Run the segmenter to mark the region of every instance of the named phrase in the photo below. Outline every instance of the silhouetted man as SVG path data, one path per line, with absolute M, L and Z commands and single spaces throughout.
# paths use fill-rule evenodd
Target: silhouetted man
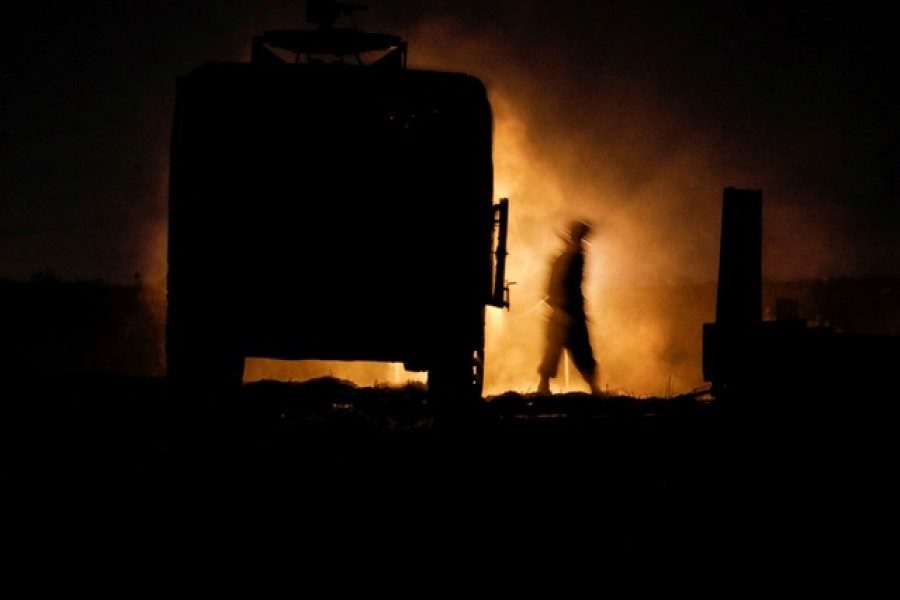
M 592 394 L 601 395 L 599 384 L 599 366 L 594 356 L 588 330 L 584 296 L 582 286 L 584 277 L 585 259 L 583 242 L 591 232 L 591 225 L 584 220 L 572 222 L 568 228 L 565 249 L 553 260 L 545 300 L 552 310 L 547 326 L 544 353 L 538 371 L 540 378 L 537 393 L 550 395 L 549 380 L 556 377 L 559 363 L 563 351 L 567 350 L 575 366 L 590 388 Z

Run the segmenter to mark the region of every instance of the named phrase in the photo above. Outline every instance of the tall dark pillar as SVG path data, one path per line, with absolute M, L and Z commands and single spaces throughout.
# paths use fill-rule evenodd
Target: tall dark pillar
M 731 331 L 747 331 L 757 326 L 762 320 L 762 191 L 755 189 L 742 189 L 727 187 L 724 191 L 721 229 L 720 252 L 716 312 L 716 322 L 719 327 Z

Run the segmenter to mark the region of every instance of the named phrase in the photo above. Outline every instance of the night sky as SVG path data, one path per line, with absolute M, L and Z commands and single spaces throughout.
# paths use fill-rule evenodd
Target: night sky
M 884 5 L 874 3 L 768 2 L 434 1 L 382 0 L 337 24 L 403 36 L 409 43 L 409 67 L 469 72 L 485 81 L 495 114 L 495 197 L 510 197 L 510 273 L 517 310 L 527 311 L 540 296 L 543 270 L 561 224 L 570 217 L 588 217 L 598 223 L 588 281 L 598 287 L 714 281 L 717 273 L 722 190 L 728 186 L 762 189 L 764 201 L 764 277 L 778 279 L 900 274 L 900 68 L 894 48 L 895 22 Z M 145 281 L 164 282 L 169 140 L 176 78 L 207 61 L 248 61 L 252 36 L 272 29 L 306 28 L 303 1 L 85 1 L 74 3 L 6 3 L 0 19 L 0 277 L 21 280 L 45 272 L 67 280 L 129 281 L 139 272 Z

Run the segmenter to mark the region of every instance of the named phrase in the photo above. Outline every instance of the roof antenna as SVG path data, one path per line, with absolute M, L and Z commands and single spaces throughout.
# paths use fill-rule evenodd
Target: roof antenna
M 320 29 L 331 29 L 337 19 L 341 15 L 352 15 L 353 11 L 366 10 L 366 6 L 345 3 L 332 0 L 307 0 L 306 11 L 306 22 L 318 24 Z

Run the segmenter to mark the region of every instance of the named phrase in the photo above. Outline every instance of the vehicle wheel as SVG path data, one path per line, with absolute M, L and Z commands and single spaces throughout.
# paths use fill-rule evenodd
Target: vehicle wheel
M 482 401 L 484 369 L 484 352 L 482 348 L 472 351 L 460 352 L 451 356 L 447 355 L 439 358 L 428 372 L 428 386 L 429 398 L 436 422 L 444 424 L 460 424 L 474 421 L 477 417 Z
M 185 319 L 170 310 L 167 327 L 166 350 L 167 377 L 170 389 L 176 392 L 190 392 L 192 399 L 199 395 L 212 401 L 239 391 L 242 383 L 244 370 L 244 358 L 236 344 L 216 328 L 210 326 L 204 327 L 199 318 Z

